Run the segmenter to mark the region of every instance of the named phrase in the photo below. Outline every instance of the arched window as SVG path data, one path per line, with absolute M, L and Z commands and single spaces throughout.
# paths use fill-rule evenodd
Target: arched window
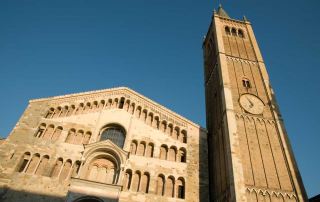
M 42 123 L 39 127 L 37 133 L 36 132 L 35 137 L 39 137 L 38 138 L 42 137 L 43 134 L 46 128 L 46 124 L 44 123 Z
M 82 144 L 82 143 L 84 136 L 84 131 L 82 130 L 78 130 L 75 137 L 74 142 L 74 144 Z
M 155 116 L 154 119 L 152 126 L 157 129 L 159 129 L 159 117 L 157 116 Z
M 146 157 L 153 157 L 154 147 L 153 143 L 149 143 L 147 147 L 146 153 Z
M 166 180 L 165 187 L 165 195 L 168 197 L 174 197 L 174 182 L 175 184 L 174 179 L 174 178 L 175 177 L 171 176 Z
M 171 161 L 176 161 L 177 149 L 174 147 L 170 147 L 168 154 L 168 160 Z
M 237 32 L 235 28 L 232 28 L 231 32 L 232 34 L 232 36 L 237 36 Z
M 50 108 L 45 117 L 46 118 L 52 118 L 52 117 L 54 113 L 54 108 Z
M 156 194 L 162 196 L 164 195 L 164 188 L 165 182 L 165 178 L 161 173 L 157 178 Z
M 98 107 L 99 110 L 103 109 L 105 105 L 105 100 L 101 100 Z
M 51 173 L 51 177 L 58 177 L 59 174 L 62 167 L 63 161 L 62 157 L 61 159 L 60 157 L 56 162 L 53 168 Z
M 179 127 L 175 127 L 173 133 L 172 138 L 176 140 L 177 140 L 180 134 L 180 128 Z
M 244 38 L 244 34 L 242 30 L 240 28 L 238 31 L 238 35 L 240 38 Z
M 186 198 L 185 197 L 185 183 L 184 179 L 180 177 L 180 179 L 179 177 L 176 183 L 176 197 L 182 199 Z
M 132 184 L 132 186 L 131 190 L 134 191 L 139 191 L 141 177 L 141 173 L 138 171 L 136 171 L 133 177 Z
M 83 140 L 82 144 L 88 144 L 90 140 L 92 134 L 90 134 L 92 133 L 88 131 L 87 133 L 86 131 L 86 133 Z
M 43 156 L 37 169 L 36 172 L 37 175 L 45 175 L 45 173 L 44 173 L 47 166 L 48 166 L 49 157 L 50 156 L 47 155 Z
M 99 107 L 98 106 L 98 102 L 96 101 L 94 101 L 92 105 L 92 111 L 97 111 Z
M 136 154 L 137 146 L 137 141 L 135 140 L 133 140 L 130 147 L 130 153 L 134 155 Z
M 226 25 L 225 30 L 226 34 L 229 35 L 230 35 L 230 28 L 227 26 Z
M 146 123 L 151 126 L 153 121 L 153 113 L 149 113 L 147 118 Z
M 53 117 L 54 118 L 59 117 L 62 109 L 59 105 L 59 108 L 58 106 L 54 112 Z
M 124 110 L 129 112 L 130 114 L 129 110 L 130 104 L 130 100 L 126 100 L 124 107 Z
M 112 104 L 112 99 L 109 99 L 107 105 L 106 103 L 106 108 L 111 108 Z
M 67 115 L 67 113 L 69 108 L 70 107 L 66 106 L 62 108 L 62 111 L 60 116 L 62 117 Z
M 145 193 L 148 193 L 149 191 L 149 185 L 150 177 L 149 173 L 145 172 L 141 178 L 140 188 L 140 192 L 141 191 Z
M 160 159 L 162 160 L 166 160 L 167 158 L 168 147 L 166 145 L 162 145 L 160 149 Z
M 167 134 L 171 136 L 173 132 L 173 125 L 170 123 L 169 125 L 168 123 Z
M 25 152 L 18 166 L 18 167 L 17 171 L 20 172 L 24 172 L 26 168 L 26 167 L 28 164 L 30 160 L 31 155 L 30 152 Z
M 60 177 L 59 177 L 61 181 L 68 179 L 72 164 L 72 162 L 69 158 L 64 164 L 64 165 L 60 174 Z
M 71 116 L 75 109 L 75 105 L 71 105 L 66 115 L 67 116 Z
M 51 139 L 51 138 L 53 134 L 54 129 L 54 125 L 49 125 L 45 131 L 43 135 L 43 138 L 46 139 Z
M 62 132 L 63 128 L 60 126 L 58 127 L 54 130 L 51 140 L 52 139 L 54 141 L 58 139 L 60 136 Z
M 34 154 L 27 168 L 26 173 L 32 174 L 34 173 L 37 166 L 40 160 L 40 154 L 36 153 L 38 154 Z
M 123 96 L 120 100 L 119 104 L 119 108 L 122 109 L 124 108 L 125 99 Z
M 79 173 L 80 168 L 81 164 L 81 162 L 80 161 L 76 161 L 73 167 L 72 173 L 72 177 L 77 177 L 77 176 Z
M 141 106 L 138 106 L 136 110 L 135 115 L 136 118 L 140 118 L 141 112 Z
M 178 154 L 179 158 L 179 162 L 186 162 L 186 150 L 184 148 L 180 148 L 179 151 L 179 156 Z
M 99 180 L 97 179 L 98 173 L 98 167 L 97 165 L 93 165 L 91 166 L 90 166 L 89 170 L 90 172 L 88 176 L 88 180 L 95 181 Z
M 125 131 L 121 126 L 117 125 L 109 125 L 102 129 L 100 135 L 101 133 L 100 141 L 106 140 L 108 139 L 118 146 L 118 147 L 123 148 L 124 143 L 125 139 Z
M 76 110 L 75 114 L 81 114 L 83 112 L 84 108 L 84 104 L 82 103 L 81 102 Z
M 118 169 L 117 164 L 113 158 L 109 156 L 99 156 L 91 161 L 88 166 L 88 169 L 86 175 L 88 180 L 93 181 L 99 182 L 107 184 L 116 184 L 118 179 L 119 171 L 119 167 Z
M 89 101 L 85 106 L 83 111 L 87 112 L 91 110 L 91 104 Z
M 129 190 L 131 185 L 132 177 L 132 171 L 129 169 L 127 170 L 126 171 L 124 183 L 123 186 L 124 184 L 124 189 L 127 190 Z
M 142 114 L 141 119 L 142 121 L 146 121 L 148 112 L 146 111 L 148 110 L 144 109 Z
M 187 132 L 184 130 L 182 130 L 179 137 L 179 141 L 183 143 L 187 143 Z
M 160 130 L 163 132 L 165 132 L 167 128 L 167 122 L 166 121 L 162 121 Z
M 76 133 L 75 129 L 70 129 L 68 133 L 68 135 L 65 142 L 70 143 L 74 143 L 75 137 L 75 133 Z
M 130 114 L 134 114 L 135 107 L 135 103 L 133 103 L 130 105 L 129 112 Z
M 115 100 L 114 98 L 114 102 L 112 104 L 112 108 L 117 108 L 118 106 L 119 101 L 117 97 Z
M 140 143 L 137 150 L 136 154 L 140 156 L 144 156 L 145 152 L 146 144 L 145 142 L 140 142 Z

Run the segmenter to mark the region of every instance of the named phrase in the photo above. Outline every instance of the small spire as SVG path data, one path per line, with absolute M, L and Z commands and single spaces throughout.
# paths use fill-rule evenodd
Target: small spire
M 248 21 L 248 20 L 244 14 L 243 19 L 243 21 Z
M 226 18 L 230 18 L 226 11 L 223 9 L 221 4 L 219 4 L 219 7 L 217 13 L 219 16 Z

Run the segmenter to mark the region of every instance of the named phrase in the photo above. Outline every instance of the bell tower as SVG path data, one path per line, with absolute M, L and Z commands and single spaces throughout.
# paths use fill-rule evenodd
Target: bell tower
M 209 158 L 210 184 L 210 194 L 211 201 L 308 201 L 305 191 L 294 157 L 277 103 L 275 99 L 275 95 L 271 87 L 264 61 L 262 57 L 250 22 L 245 18 L 241 20 L 232 19 L 220 5 L 218 11 L 213 14 L 210 26 L 203 43 L 204 61 L 204 69 L 206 105 L 206 121 L 208 132 Z

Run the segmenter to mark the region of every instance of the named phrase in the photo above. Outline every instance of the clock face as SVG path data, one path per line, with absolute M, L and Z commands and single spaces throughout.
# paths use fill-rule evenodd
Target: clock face
M 239 102 L 240 102 L 241 107 L 246 111 L 252 114 L 261 114 L 263 112 L 264 108 L 264 104 L 261 99 L 254 95 L 250 94 L 243 94 L 240 98 Z

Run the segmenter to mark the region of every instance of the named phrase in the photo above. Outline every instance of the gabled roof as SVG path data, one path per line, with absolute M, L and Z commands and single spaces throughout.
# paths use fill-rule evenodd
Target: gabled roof
M 134 97 L 141 101 L 143 103 L 147 104 L 151 107 L 164 112 L 169 115 L 179 120 L 179 119 L 194 126 L 201 128 L 202 130 L 206 130 L 204 128 L 197 124 L 178 114 L 167 108 L 152 100 L 133 90 L 129 88 L 125 87 L 118 87 L 116 88 L 112 88 L 100 90 L 84 92 L 80 93 L 69 94 L 60 96 L 46 97 L 48 98 L 33 99 L 29 101 L 31 103 L 45 101 L 61 102 L 70 100 L 74 100 L 74 98 L 84 96 L 84 97 L 93 95 L 102 96 L 105 94 L 109 94 L 110 93 L 115 95 L 126 94 L 130 96 L 130 97 Z

